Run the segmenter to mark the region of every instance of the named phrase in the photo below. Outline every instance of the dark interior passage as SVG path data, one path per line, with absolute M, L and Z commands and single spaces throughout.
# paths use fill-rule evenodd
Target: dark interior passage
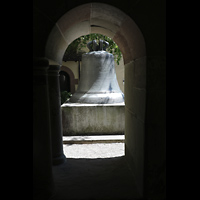
M 70 77 L 66 72 L 62 71 L 60 71 L 59 74 L 60 74 L 59 78 L 60 82 L 60 88 L 61 92 L 64 91 L 71 92 L 70 89 Z
M 166 0 L 122 1 L 106 1 L 102 0 L 76 1 L 55 0 L 51 1 L 44 0 L 42 1 L 34 1 L 33 6 L 33 118 L 33 177 L 34 181 L 33 194 L 34 200 L 45 199 L 59 200 L 70 199 L 137 199 L 135 183 L 142 197 L 147 200 L 166 200 L 166 194 L 166 26 Z M 61 124 L 59 97 L 57 78 L 58 69 L 62 63 L 63 54 L 70 43 L 77 38 L 90 33 L 100 33 L 106 35 L 116 42 L 123 54 L 125 69 L 125 130 L 125 157 L 109 159 L 67 159 L 66 163 L 59 166 L 52 166 L 53 155 L 56 155 L 54 149 L 59 150 L 59 157 L 62 153 Z M 71 81 L 71 93 L 75 92 L 75 84 L 78 84 L 78 79 L 72 79 L 72 73 L 68 73 Z M 128 167 L 123 160 L 126 158 L 135 179 L 133 179 Z
M 103 199 L 116 200 L 129 199 L 134 200 L 138 199 L 139 195 L 137 191 L 134 179 L 129 169 L 124 156 L 121 157 L 97 159 L 78 159 L 68 158 L 65 164 L 53 167 L 53 172 L 55 183 L 55 195 L 50 200 L 70 200 L 74 199 L 79 200 L 85 199 L 92 200 L 105 200 Z

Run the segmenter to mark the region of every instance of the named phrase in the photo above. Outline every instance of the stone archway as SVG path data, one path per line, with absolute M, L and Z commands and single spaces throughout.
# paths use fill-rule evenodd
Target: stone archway
M 125 95 L 126 93 L 125 102 L 125 152 L 128 162 L 133 170 L 134 176 L 135 176 L 138 188 L 141 194 L 143 194 L 144 186 L 144 165 L 145 149 L 144 145 L 145 141 L 145 124 L 146 102 L 146 50 L 144 38 L 140 30 L 133 20 L 127 15 L 125 13 L 114 7 L 103 3 L 89 3 L 77 7 L 64 14 L 57 22 L 50 33 L 46 44 L 45 57 L 52 61 L 56 62 L 57 64 L 61 65 L 63 56 L 66 49 L 70 43 L 80 36 L 92 33 L 99 33 L 110 37 L 119 47 L 123 54 L 125 69 Z
M 98 3 L 89 3 L 77 7 L 71 10 L 62 16 L 57 22 L 53 28 L 49 36 L 46 44 L 46 48 L 45 53 L 47 58 L 61 64 L 64 53 L 68 45 L 78 37 L 92 33 L 99 33 L 107 36 L 114 40 L 120 48 L 123 54 L 124 58 L 124 63 L 127 64 L 136 59 L 146 56 L 146 52 L 144 39 L 142 34 L 138 27 L 132 19 L 127 15 L 125 13 L 114 7 L 106 4 Z

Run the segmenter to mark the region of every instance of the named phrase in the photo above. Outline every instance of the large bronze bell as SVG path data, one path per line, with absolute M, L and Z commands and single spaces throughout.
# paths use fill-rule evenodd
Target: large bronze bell
M 76 92 L 71 96 L 70 102 L 75 103 L 101 104 L 107 104 L 120 103 L 124 102 L 124 96 L 122 92 L 119 87 L 116 76 L 114 61 L 114 55 L 105 51 L 109 44 L 105 41 L 101 40 L 100 41 L 98 46 L 96 40 L 93 40 L 86 45 L 91 51 L 82 55 L 82 61 L 81 76 L 79 84 Z

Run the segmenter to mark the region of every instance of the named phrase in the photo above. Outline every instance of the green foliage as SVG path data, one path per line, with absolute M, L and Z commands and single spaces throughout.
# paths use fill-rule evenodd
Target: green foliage
M 69 100 L 72 95 L 71 93 L 66 91 L 62 91 L 61 94 L 61 105 L 67 101 L 68 100 Z
M 113 54 L 116 61 L 119 66 L 119 61 L 121 60 L 122 56 L 121 52 L 119 48 L 115 42 L 110 38 L 104 35 L 93 33 L 94 34 L 85 35 L 78 38 L 71 43 L 68 47 L 66 51 L 66 54 L 71 55 L 69 54 L 74 54 L 78 52 L 80 52 L 83 47 L 86 47 L 88 42 L 93 40 L 97 40 L 97 42 L 101 39 L 106 41 L 109 42 L 109 47 L 105 50 Z

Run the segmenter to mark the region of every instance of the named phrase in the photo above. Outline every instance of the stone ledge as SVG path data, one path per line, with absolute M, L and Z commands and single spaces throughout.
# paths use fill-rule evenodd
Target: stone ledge
M 82 144 L 105 143 L 124 143 L 125 137 L 124 135 L 105 135 L 101 136 L 63 136 L 63 144 Z
M 121 106 L 125 106 L 125 103 L 124 102 L 122 103 L 106 104 L 93 104 L 79 103 L 69 103 L 71 102 L 62 104 L 61 108 L 68 107 L 89 107 L 87 106 L 91 107 L 89 106 L 93 107 L 97 106 L 102 107 L 108 107 Z

